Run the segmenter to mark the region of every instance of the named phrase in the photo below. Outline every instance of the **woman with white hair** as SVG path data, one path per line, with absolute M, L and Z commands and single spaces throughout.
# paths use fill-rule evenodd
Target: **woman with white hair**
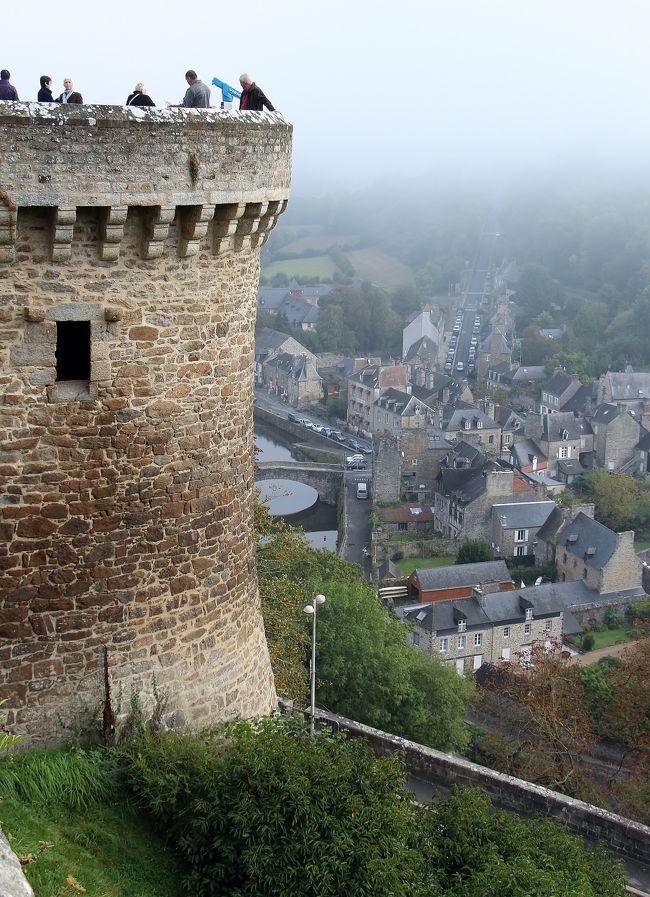
M 155 104 L 147 93 L 144 85 L 142 82 L 138 82 L 135 86 L 134 91 L 127 97 L 126 105 L 144 106 L 151 107 L 155 107 Z

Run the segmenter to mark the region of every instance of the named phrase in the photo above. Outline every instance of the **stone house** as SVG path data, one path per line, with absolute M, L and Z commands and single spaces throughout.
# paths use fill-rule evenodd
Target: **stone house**
M 347 417 L 348 425 L 353 429 L 364 435 L 370 435 L 373 403 L 390 387 L 406 391 L 408 382 L 407 378 L 408 370 L 407 365 L 391 365 L 369 364 L 356 371 L 348 379 L 348 396 Z
M 425 505 L 418 502 L 410 502 L 390 507 L 375 507 L 374 509 L 381 522 L 381 536 L 385 539 L 402 532 L 411 533 L 422 533 L 423 536 L 433 531 L 433 522 L 434 518 L 432 509 L 429 505 Z
M 415 569 L 408 578 L 409 596 L 420 603 L 436 602 L 469 597 L 477 587 L 485 594 L 497 591 L 509 590 L 513 588 L 512 580 L 504 559 L 495 561 L 443 566 L 445 567 Z
M 599 378 L 596 391 L 596 400 L 598 404 L 610 403 L 634 412 L 640 422 L 646 429 L 650 429 L 650 372 L 634 372 L 629 366 L 625 372 L 614 372 L 608 371 Z
M 293 337 L 274 329 L 265 327 L 255 333 L 255 385 L 266 385 L 268 382 L 265 375 L 265 365 L 279 355 L 285 354 L 297 357 L 306 356 L 316 365 L 316 357 L 309 350 Z
M 524 662 L 529 659 L 534 642 L 543 643 L 548 651 L 561 639 L 563 627 L 563 605 L 556 600 L 552 589 L 542 587 L 534 589 L 497 591 L 489 594 L 476 592 L 469 598 L 441 601 L 406 609 L 401 613 L 404 620 L 412 624 L 411 643 L 426 652 L 434 652 L 461 674 L 479 669 L 483 663 Z
M 270 392 L 281 397 L 294 406 L 318 402 L 322 396 L 322 382 L 317 370 L 315 355 L 306 351 L 300 356 L 287 353 L 276 354 L 263 365 L 264 373 L 264 381 Z
M 637 448 L 641 433 L 640 421 L 626 408 L 610 403 L 598 405 L 589 422 L 593 432 L 594 460 L 596 466 L 612 471 L 625 472 L 636 472 L 638 467 Z
M 492 506 L 492 524 L 490 540 L 495 557 L 510 558 L 518 558 L 534 555 L 538 532 L 558 505 L 553 501 L 539 501 L 496 504 Z
M 454 469 L 442 468 L 436 480 L 434 503 L 435 511 L 434 530 L 452 540 L 481 539 L 491 542 L 492 524 L 492 508 L 494 504 L 529 502 L 546 498 L 545 487 L 535 485 L 504 462 L 489 462 L 477 468 Z
M 553 375 L 542 387 L 539 409 L 541 414 L 550 414 L 562 411 L 567 402 L 584 386 L 578 378 L 560 369 L 556 369 Z
M 401 449 L 400 470 L 402 486 L 407 499 L 431 502 L 435 491 L 435 481 L 441 469 L 444 459 L 453 447 L 445 439 L 441 431 L 428 427 L 424 429 L 404 429 L 401 435 Z
M 503 326 L 493 325 L 487 337 L 479 343 L 478 350 L 476 355 L 477 363 L 477 376 L 481 379 L 486 379 L 488 369 L 504 364 L 511 365 L 512 345 Z
M 540 471 L 546 471 L 548 467 L 548 460 L 534 440 L 527 438 L 518 438 L 509 448 L 509 458 L 506 460 L 523 473 L 534 473 Z
M 586 471 L 592 467 L 593 439 L 593 432 L 587 420 L 583 417 L 570 412 L 558 412 L 541 416 L 541 427 L 535 426 L 535 432 L 530 432 L 534 425 L 530 415 L 527 421 L 527 436 L 532 437 L 548 460 L 547 472 L 550 477 L 557 478 L 559 460 L 577 459 Z
M 434 410 L 419 399 L 407 392 L 390 387 L 383 392 L 371 407 L 370 426 L 370 431 L 373 436 L 377 436 L 385 432 L 396 433 L 405 429 L 422 429 L 433 424 L 434 416 Z
M 608 593 L 638 587 L 641 582 L 641 562 L 634 550 L 634 531 L 616 533 L 580 511 L 570 523 L 566 524 L 557 536 L 556 561 L 558 578 L 562 581 L 582 580 L 588 588 L 601 593 Z
M 444 320 L 441 315 L 439 308 L 427 306 L 413 316 L 409 322 L 403 329 L 402 359 L 406 361 L 413 360 L 416 354 L 411 351 L 414 346 L 422 347 L 422 341 L 426 339 L 426 352 L 430 353 L 433 347 L 433 360 L 437 359 L 437 350 L 440 343 L 444 328 Z
M 593 519 L 595 510 L 594 503 L 581 503 L 568 508 L 563 508 L 556 505 L 547 519 L 538 531 L 536 543 L 534 547 L 535 564 L 541 566 L 555 561 L 556 553 L 557 537 L 565 525 L 571 521 L 581 512 Z
M 502 389 L 509 393 L 533 391 L 545 374 L 545 366 L 532 366 L 512 365 L 508 362 L 503 362 L 489 368 L 486 373 L 486 384 L 491 390 Z
M 500 454 L 501 450 L 502 427 L 481 409 L 459 401 L 452 409 L 445 408 L 442 428 L 446 441 L 453 442 L 461 440 L 470 442 L 478 447 L 488 456 L 497 458 Z
M 637 473 L 642 475 L 650 472 L 650 431 L 641 426 L 641 436 L 636 446 L 637 468 Z

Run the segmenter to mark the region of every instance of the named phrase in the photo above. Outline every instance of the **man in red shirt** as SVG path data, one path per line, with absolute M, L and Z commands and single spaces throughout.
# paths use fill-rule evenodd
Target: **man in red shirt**
M 241 75 L 239 80 L 242 88 L 242 94 L 240 99 L 239 110 L 262 111 L 265 106 L 269 111 L 275 111 L 274 107 L 265 95 L 261 89 L 257 86 L 249 75 L 245 73 Z

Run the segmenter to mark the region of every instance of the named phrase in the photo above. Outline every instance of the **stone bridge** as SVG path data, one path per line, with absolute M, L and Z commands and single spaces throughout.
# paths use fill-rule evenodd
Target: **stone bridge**
M 339 491 L 343 485 L 344 471 L 341 465 L 311 463 L 307 462 L 275 461 L 268 462 L 258 462 L 255 477 L 256 481 L 275 479 L 288 479 L 306 484 L 316 489 L 321 500 L 327 504 L 336 505 Z

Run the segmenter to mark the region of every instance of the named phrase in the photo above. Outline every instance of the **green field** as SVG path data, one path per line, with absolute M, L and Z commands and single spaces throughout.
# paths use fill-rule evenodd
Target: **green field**
M 650 539 L 640 540 L 635 540 L 634 545 L 634 549 L 636 553 L 646 550 L 650 548 Z
M 594 640 L 594 645 L 593 650 L 611 647 L 617 644 L 623 644 L 635 640 L 635 636 L 628 626 L 622 626 L 614 629 L 606 629 L 602 631 L 593 631 Z
M 298 278 L 303 277 L 326 279 L 332 278 L 335 272 L 340 274 L 339 268 L 328 255 L 322 255 L 309 258 L 300 258 L 277 261 L 263 268 L 262 274 L 266 277 L 271 277 L 276 274 L 281 273 L 286 274 L 289 278 L 294 277 Z
M 451 565 L 455 562 L 455 556 L 441 556 L 437 557 L 422 558 L 416 557 L 403 558 L 395 563 L 402 575 L 407 576 L 417 568 L 421 569 L 439 567 Z
M 406 266 L 394 258 L 371 248 L 348 251 L 346 256 L 354 268 L 358 277 L 369 281 L 386 290 L 391 291 L 403 286 L 414 286 L 413 272 Z

